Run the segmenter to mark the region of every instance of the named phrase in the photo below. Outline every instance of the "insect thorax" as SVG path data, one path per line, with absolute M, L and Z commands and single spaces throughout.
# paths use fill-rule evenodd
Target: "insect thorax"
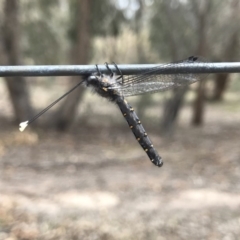
M 113 87 L 118 85 L 118 83 L 116 81 L 116 77 L 114 76 L 103 75 L 101 76 L 90 76 L 87 80 L 87 81 L 86 85 L 92 87 L 93 91 L 100 95 L 101 96 L 110 100 L 111 101 L 116 101 L 116 99 L 120 96 L 119 92 L 114 89 L 113 88 Z

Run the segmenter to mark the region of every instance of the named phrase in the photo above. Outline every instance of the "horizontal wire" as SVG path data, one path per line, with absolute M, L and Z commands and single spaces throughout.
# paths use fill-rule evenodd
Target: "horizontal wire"
M 123 74 L 124 75 L 130 75 L 139 74 L 152 68 L 157 67 L 161 68 L 162 67 L 161 74 L 198 73 L 240 73 L 240 62 L 220 62 L 216 63 L 207 62 L 203 62 L 196 65 L 185 63 L 181 65 L 176 68 L 174 64 L 119 64 L 118 67 Z M 41 65 L 35 66 L 0 66 L 0 77 L 23 76 L 73 76 L 82 76 L 91 74 L 96 73 L 96 65 Z M 99 69 L 102 73 L 109 73 L 109 71 L 105 65 L 98 65 Z M 114 72 L 116 72 L 116 68 L 113 64 L 109 64 L 109 68 Z

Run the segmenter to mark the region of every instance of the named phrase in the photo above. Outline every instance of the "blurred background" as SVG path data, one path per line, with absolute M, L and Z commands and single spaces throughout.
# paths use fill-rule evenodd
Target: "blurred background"
M 72 86 L 80 81 L 80 77 L 16 77 L 0 78 L 0 240 L 33 239 L 217 239 L 232 240 L 240 238 L 240 150 L 239 146 L 240 132 L 240 83 L 239 74 L 211 74 L 202 82 L 189 87 L 163 93 L 149 94 L 128 99 L 138 114 L 155 147 L 164 160 L 164 167 L 156 168 L 138 144 L 117 107 L 82 87 L 75 91 L 40 118 L 21 134 L 18 129 L 19 122 L 29 119 L 63 94 Z M 240 4 L 239 0 L 74 0 L 43 0 L 39 1 L 23 0 L 1 0 L 0 5 L 0 65 L 100 64 L 113 61 L 120 64 L 143 63 L 163 63 L 184 59 L 192 55 L 202 56 L 211 62 L 240 61 Z

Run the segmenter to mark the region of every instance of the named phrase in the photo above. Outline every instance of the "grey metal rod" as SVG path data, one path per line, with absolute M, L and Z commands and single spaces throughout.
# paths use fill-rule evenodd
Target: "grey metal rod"
M 118 66 L 124 75 L 138 74 L 149 69 L 157 66 L 161 68 L 161 74 L 193 73 L 240 73 L 240 62 L 226 62 L 212 63 L 202 62 L 204 63 L 191 64 L 187 63 L 181 64 L 177 67 L 173 64 L 137 64 L 123 65 L 119 64 Z M 97 71 L 95 65 L 40 65 L 38 66 L 0 66 L 0 77 L 21 76 L 71 76 L 88 75 Z M 102 73 L 109 73 L 105 65 L 97 65 Z M 109 67 L 111 70 L 116 71 L 115 65 L 110 64 Z

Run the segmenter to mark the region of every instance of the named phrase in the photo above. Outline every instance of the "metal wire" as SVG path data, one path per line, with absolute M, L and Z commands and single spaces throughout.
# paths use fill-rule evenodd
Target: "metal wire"
M 89 75 L 96 72 L 96 65 L 40 65 L 38 66 L 0 66 L 0 77 L 21 76 L 70 76 Z M 205 62 L 201 63 L 198 63 L 198 65 L 186 64 L 180 66 L 176 69 L 173 64 L 162 64 L 163 68 L 161 73 L 165 74 L 190 73 L 240 73 L 240 62 L 224 62 L 214 63 Z M 141 64 L 121 65 L 121 64 L 117 66 L 124 75 L 129 75 L 138 74 L 149 69 L 154 67 L 161 66 L 161 64 Z M 109 73 L 109 71 L 105 65 L 98 65 L 99 69 L 102 73 Z M 113 64 L 108 64 L 109 67 L 113 72 L 117 70 Z

